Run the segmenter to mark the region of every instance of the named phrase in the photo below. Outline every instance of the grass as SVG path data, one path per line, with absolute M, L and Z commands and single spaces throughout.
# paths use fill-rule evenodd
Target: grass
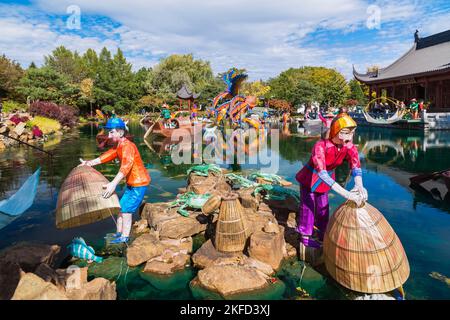
M 25 104 L 20 103 L 10 100 L 8 100 L 3 102 L 3 113 L 10 113 L 14 111 L 15 110 L 21 111 L 22 110 L 28 110 L 28 106 Z
M 31 128 L 35 125 L 39 127 L 39 128 L 43 133 L 47 135 L 58 131 L 61 130 L 61 124 L 56 120 L 43 117 L 39 116 L 37 116 L 33 118 L 33 120 L 28 121 L 27 125 Z

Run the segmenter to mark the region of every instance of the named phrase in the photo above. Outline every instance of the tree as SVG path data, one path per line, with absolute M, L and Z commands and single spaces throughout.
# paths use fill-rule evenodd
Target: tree
M 16 88 L 20 80 L 23 76 L 24 72 L 20 65 L 16 62 L 9 59 L 4 55 L 0 57 L 0 97 L 3 98 L 3 97 L 15 99 L 19 98 Z
M 260 79 L 259 81 L 249 82 L 247 82 L 243 83 L 242 88 L 242 93 L 247 96 L 253 96 L 257 97 L 257 104 L 259 104 L 259 98 L 265 97 L 270 91 L 271 90 L 270 86 L 265 85 Z
M 305 104 L 309 106 L 313 103 L 321 100 L 319 87 L 315 85 L 311 82 L 306 80 L 300 80 L 292 89 L 289 93 L 289 100 L 295 105 L 300 105 Z
M 83 66 L 82 59 L 77 52 L 73 52 L 63 46 L 59 46 L 48 56 L 45 57 L 45 62 L 44 66 L 48 67 L 54 70 L 59 73 L 67 76 L 71 83 L 78 83 L 87 77 L 87 72 Z
M 168 103 L 174 103 L 176 100 L 176 93 L 183 84 L 196 93 L 202 93 L 203 90 L 208 87 L 210 83 L 214 81 L 212 69 L 209 62 L 201 60 L 195 60 L 192 54 L 185 55 L 173 55 L 161 60 L 159 64 L 154 67 L 152 71 L 148 75 L 146 83 L 147 93 L 162 99 Z
M 92 79 L 88 78 L 84 79 L 83 79 L 80 84 L 80 89 L 82 98 L 86 100 L 89 103 L 90 107 L 90 115 L 92 116 L 93 113 L 92 110 L 93 94 L 93 89 L 94 83 Z
M 355 79 L 353 79 L 349 82 L 350 92 L 349 98 L 352 100 L 356 100 L 358 104 L 363 105 L 367 104 L 367 100 L 362 88 L 360 82 Z
M 50 101 L 61 104 L 75 105 L 78 98 L 80 90 L 78 86 L 71 84 L 67 76 L 60 74 L 47 66 L 42 68 L 35 68 L 29 69 L 21 80 L 17 89 L 19 93 L 33 101 L 36 100 Z

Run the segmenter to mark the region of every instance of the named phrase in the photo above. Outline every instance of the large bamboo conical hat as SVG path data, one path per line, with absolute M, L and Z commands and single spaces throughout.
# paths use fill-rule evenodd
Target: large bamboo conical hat
M 120 204 L 116 193 L 107 199 L 102 197 L 103 189 L 101 187 L 109 182 L 100 172 L 89 166 L 81 166 L 73 169 L 63 183 L 58 196 L 56 214 L 56 226 L 60 229 L 64 229 L 81 226 L 87 224 L 93 223 L 111 216 L 120 212 Z
M 402 286 L 409 277 L 410 269 L 407 257 L 399 238 L 382 214 L 375 208 L 367 203 L 359 208 L 352 202 L 348 201 L 339 207 L 330 219 L 324 239 L 324 258 L 326 267 L 331 276 L 339 283 L 345 287 L 358 292 L 369 293 L 386 293 Z

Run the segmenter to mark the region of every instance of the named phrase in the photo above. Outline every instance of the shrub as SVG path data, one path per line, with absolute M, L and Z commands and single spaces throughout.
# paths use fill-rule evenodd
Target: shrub
M 10 113 L 14 111 L 15 110 L 21 111 L 22 110 L 27 110 L 28 108 L 26 104 L 24 104 L 9 100 L 3 102 L 3 113 Z
M 31 128 L 36 125 L 45 134 L 47 135 L 57 131 L 61 130 L 61 124 L 56 120 L 44 117 L 38 116 L 36 116 L 31 120 L 27 122 L 27 126 Z
M 56 120 L 62 125 L 72 127 L 77 124 L 78 117 L 78 113 L 76 109 L 72 107 L 64 105 L 58 105 L 51 102 L 47 102 L 39 101 L 31 104 L 30 109 L 30 113 L 34 116 L 40 116 Z

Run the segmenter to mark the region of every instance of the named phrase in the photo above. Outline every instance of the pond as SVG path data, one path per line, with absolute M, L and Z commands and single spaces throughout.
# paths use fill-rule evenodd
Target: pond
M 405 249 L 411 268 L 411 275 L 404 287 L 408 299 L 450 299 L 450 287 L 444 282 L 429 276 L 433 272 L 450 276 L 450 205 L 447 198 L 441 201 L 430 195 L 417 192 L 409 188 L 409 177 L 422 173 L 428 173 L 450 168 L 450 132 L 421 133 L 416 131 L 358 128 L 355 140 L 361 154 L 365 185 L 369 193 L 369 202 L 381 211 L 397 233 Z M 58 244 L 64 249 L 74 237 L 82 237 L 96 248 L 102 246 L 104 234 L 114 230 L 114 222 L 109 219 L 87 226 L 59 231 L 55 226 L 55 209 L 59 188 L 73 167 L 79 164 L 79 158 L 90 159 L 97 157 L 101 152 L 97 147 L 95 138 L 98 131 L 94 124 L 88 124 L 67 134 L 63 138 L 46 142 L 45 149 L 55 154 L 51 164 L 45 154 L 31 148 L 21 147 L 4 151 L 0 155 L 0 200 L 13 194 L 38 167 L 42 168 L 41 178 L 35 202 L 29 210 L 0 229 L 0 249 L 21 241 L 36 241 L 49 244 Z M 145 164 L 153 179 L 146 195 L 146 202 L 169 201 L 175 197 L 178 189 L 186 185 L 186 171 L 190 165 L 173 165 L 168 157 L 158 150 L 158 145 L 151 151 L 142 139 L 144 132 L 137 123 L 132 123 L 130 128 Z M 189 288 L 189 281 L 196 275 L 196 270 L 188 269 L 173 279 L 143 279 L 136 270 L 129 270 L 127 279 L 122 286 L 118 284 L 119 299 L 189 299 L 206 297 Z M 279 155 L 279 175 L 294 183 L 296 173 L 309 158 L 311 149 L 317 138 L 304 138 L 295 124 L 280 137 L 279 150 L 274 152 Z M 295 277 L 301 267 L 296 261 L 290 261 L 278 276 L 283 285 L 278 287 L 273 295 L 267 294 L 259 297 L 270 299 L 291 298 L 296 285 Z M 320 279 L 316 273 L 305 277 L 303 285 L 317 291 L 315 298 L 324 299 L 343 298 L 336 285 L 329 279 Z M 111 181 L 118 169 L 117 164 L 111 163 L 97 167 Z M 348 170 L 344 165 L 337 173 L 338 182 L 346 183 Z M 230 165 L 229 169 L 246 171 L 259 165 Z M 332 213 L 343 200 L 336 196 L 330 199 Z M 123 192 L 121 186 L 118 191 L 119 195 Z M 306 273 L 314 271 L 310 267 Z

